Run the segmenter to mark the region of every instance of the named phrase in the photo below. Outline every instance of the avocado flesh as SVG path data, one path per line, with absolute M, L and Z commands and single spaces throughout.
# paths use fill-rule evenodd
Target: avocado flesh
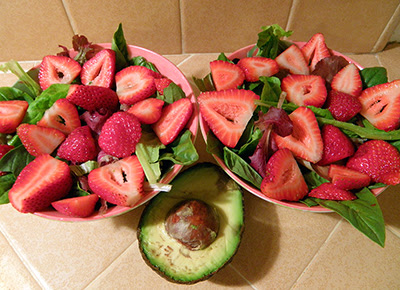
M 243 201 L 242 191 L 238 185 L 232 180 L 216 165 L 209 163 L 200 163 L 188 169 L 179 175 L 172 183 L 172 191 L 158 194 L 148 205 L 143 213 L 139 224 L 138 235 L 139 244 L 143 257 L 159 274 L 172 281 L 180 283 L 192 283 L 206 279 L 228 263 L 236 252 L 239 245 L 244 224 Z M 164 222 L 169 211 L 178 203 L 188 199 L 199 199 L 214 207 L 218 211 L 220 224 L 218 235 L 214 242 L 209 246 L 201 250 L 192 251 L 170 236 L 166 231 Z

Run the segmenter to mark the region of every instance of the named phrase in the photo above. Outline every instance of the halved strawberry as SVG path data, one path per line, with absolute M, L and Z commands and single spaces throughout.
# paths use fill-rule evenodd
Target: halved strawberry
M 97 168 L 91 171 L 88 176 L 89 187 L 92 191 L 106 201 L 116 205 L 132 207 L 136 204 L 143 195 L 144 172 L 140 163 L 136 155 L 131 155 L 113 163 Z
M 50 206 L 53 201 L 58 200 L 67 195 L 72 185 L 72 179 L 69 167 L 66 163 L 54 158 L 47 154 L 42 155 L 37 157 L 24 168 L 18 176 L 14 184 L 9 192 L 9 199 L 14 208 L 23 213 L 31 213 L 45 209 Z
M 352 96 L 357 97 L 361 94 L 362 90 L 362 82 L 358 67 L 354 63 L 350 63 L 343 68 L 336 74 L 334 76 L 331 83 L 331 88 L 334 90 L 352 95 Z
M 0 101 L 0 133 L 9 134 L 15 132 L 17 127 L 19 126 L 23 119 L 26 113 L 27 109 L 29 105 L 27 101 L 19 100 L 10 100 L 6 101 Z
M 311 162 L 316 163 L 322 159 L 323 143 L 320 130 L 314 113 L 308 107 L 299 107 L 290 114 L 289 116 L 293 124 L 293 131 L 291 135 L 284 137 L 280 136 L 274 132 L 272 132 L 272 136 L 278 148 L 288 148 L 295 156 Z
M 306 75 L 310 74 L 310 70 L 309 67 L 301 50 L 297 45 L 293 44 L 276 57 L 275 59 L 281 69 L 286 69 L 292 74 L 301 74 Z
M 236 146 L 248 123 L 251 118 L 256 107 L 254 101 L 259 99 L 259 96 L 252 91 L 246 90 L 230 89 L 232 90 L 218 91 L 213 91 L 205 92 L 199 95 L 198 100 L 201 116 L 218 139 L 225 145 L 232 148 Z
M 76 61 L 70 57 L 64 56 L 49 55 L 44 57 L 40 65 L 38 77 L 40 86 L 44 91 L 46 89 L 52 84 L 60 83 L 65 84 L 69 84 L 73 82 L 79 75 L 81 71 L 81 65 Z
M 14 146 L 5 144 L 0 144 L 0 159 L 11 150 L 14 149 Z M 1 171 L 0 172 L 0 176 L 7 174 L 7 172 Z
M 156 88 L 154 80 L 153 72 L 149 69 L 143 66 L 130 66 L 120 71 L 115 75 L 116 87 L 116 92 L 118 96 L 120 103 L 125 104 L 131 105 L 141 100 L 148 98 L 156 92 Z
M 328 171 L 328 175 L 331 179 L 332 184 L 339 188 L 347 190 L 363 188 L 369 185 L 372 179 L 366 174 L 349 168 L 345 166 L 335 164 L 331 164 Z
M 154 80 L 156 88 L 157 91 L 162 95 L 164 91 L 165 88 L 169 86 L 172 82 L 173 81 L 166 77 L 161 77 L 163 78 L 155 78 Z
M 75 105 L 66 99 L 59 99 L 47 110 L 46 110 L 41 120 L 37 124 L 37 125 L 45 127 L 55 128 L 62 132 L 66 135 L 70 134 L 73 130 L 81 126 L 81 123 L 78 111 Z
M 68 136 L 58 149 L 57 154 L 59 157 L 70 161 L 74 163 L 81 163 L 85 162 L 89 160 L 93 160 L 97 157 L 97 153 L 96 144 L 91 132 L 91 129 L 87 126 L 83 126 L 77 128 L 68 135 Z
M 325 124 L 321 130 L 321 134 L 324 146 L 321 160 L 318 163 L 318 165 L 325 165 L 330 164 L 337 161 L 342 160 L 354 154 L 354 146 L 351 140 L 338 128 L 333 125 Z
M 128 110 L 128 112 L 136 116 L 142 124 L 152 124 L 158 121 L 160 118 L 162 114 L 162 109 L 164 105 L 164 101 L 160 99 L 154 98 L 147 98 L 132 105 Z
M 185 126 L 191 117 L 194 109 L 190 99 L 186 98 L 182 98 L 178 100 L 164 107 L 163 107 L 161 116 L 157 122 L 152 125 L 153 130 L 163 144 L 167 145 L 173 142 Z
M 400 108 L 400 80 L 396 80 L 394 81 L 373 86 L 364 90 L 359 97 L 362 107 L 360 114 L 366 118 L 373 126 L 379 129 L 387 131 L 398 129 L 400 125 L 400 120 L 399 116 Z
M 354 155 L 350 157 L 346 165 L 349 168 L 368 174 L 371 178 L 373 182 L 380 182 L 389 185 L 395 185 L 400 183 L 400 154 L 396 147 L 383 140 L 369 140 L 358 147 Z
M 339 201 L 348 200 L 353 200 L 357 198 L 353 193 L 347 190 L 341 189 L 337 187 L 331 183 L 323 183 L 317 187 L 313 189 L 309 192 L 308 196 L 321 199 L 328 200 L 335 200 Z
M 70 86 L 68 93 L 66 97 L 69 101 L 77 106 L 79 106 L 88 111 L 94 111 L 102 109 L 106 109 L 111 111 L 115 111 L 119 105 L 119 100 L 117 94 L 111 89 L 105 87 L 90 85 L 92 86 L 88 86 L 74 84 Z
M 115 62 L 116 60 L 115 51 L 111 49 L 104 49 L 95 54 L 95 56 L 86 61 L 82 67 L 80 75 L 82 84 L 87 85 L 92 85 L 105 87 L 110 88 L 114 85 L 114 78 L 116 66 Z
M 284 148 L 276 151 L 270 158 L 267 164 L 266 175 L 261 184 L 261 192 L 268 197 L 280 200 L 298 201 L 308 194 L 308 187 L 297 163 L 292 153 L 289 149 Z
M 65 134 L 58 130 L 57 129 L 24 123 L 19 126 L 16 131 L 22 143 L 28 152 L 33 156 L 38 156 L 44 154 L 51 154 L 66 138 Z
M 283 79 L 281 84 L 282 90 L 287 93 L 287 100 L 296 104 L 299 106 L 309 106 L 322 107 L 326 100 L 327 96 L 327 92 L 325 84 L 325 80 L 320 76 L 316 75 L 289 75 Z
M 302 52 L 306 60 L 310 67 L 310 70 L 313 71 L 317 63 L 324 58 L 329 57 L 331 54 L 325 42 L 324 34 L 320 33 L 315 33 L 309 40 L 301 49 Z
M 259 80 L 260 76 L 264 76 L 269 77 L 279 72 L 279 66 L 277 62 L 273 59 L 268 58 L 259 56 L 255 56 L 253 57 L 247 57 L 240 59 L 237 64 L 243 71 L 245 75 L 245 80 L 249 82 L 255 82 Z
M 67 198 L 52 202 L 51 205 L 59 212 L 68 216 L 77 217 L 82 217 L 82 218 L 90 216 L 94 212 L 96 204 L 99 199 L 98 195 L 94 194 L 90 194 L 90 195 Z
M 217 91 L 237 88 L 238 86 L 242 85 L 245 79 L 245 75 L 242 69 L 238 66 L 228 61 L 219 60 L 215 60 L 209 63 L 210 67 L 212 79 L 215 87 Z
M 356 97 L 346 93 L 334 90 L 330 90 L 326 101 L 325 106 L 336 120 L 344 122 L 347 122 L 361 112 L 362 106 L 360 100 Z

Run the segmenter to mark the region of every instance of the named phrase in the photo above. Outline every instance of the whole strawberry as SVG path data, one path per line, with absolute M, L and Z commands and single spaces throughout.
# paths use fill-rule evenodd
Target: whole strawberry
M 328 95 L 326 106 L 328 110 L 329 110 L 334 118 L 339 121 L 346 122 L 358 114 L 362 110 L 362 106 L 358 98 L 346 93 L 333 90 L 332 89 Z
M 113 114 L 104 124 L 101 130 L 98 142 L 101 149 L 106 153 L 113 156 L 120 158 L 126 157 L 130 155 L 135 152 L 136 146 L 141 137 L 141 125 L 138 119 L 133 114 L 126 112 L 121 111 Z

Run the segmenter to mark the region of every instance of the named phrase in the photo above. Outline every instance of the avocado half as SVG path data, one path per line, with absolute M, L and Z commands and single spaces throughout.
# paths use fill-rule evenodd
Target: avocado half
M 148 265 L 160 275 L 170 281 L 183 284 L 192 284 L 209 278 L 224 266 L 230 262 L 239 247 L 244 226 L 244 216 L 243 195 L 240 187 L 221 170 L 217 165 L 210 163 L 199 163 L 182 172 L 171 182 L 172 188 L 170 192 L 162 192 L 152 199 L 143 211 L 137 231 L 139 246 L 142 256 Z M 194 250 L 189 248 L 169 234 L 166 229 L 166 220 L 172 210 L 187 200 L 200 200 L 216 210 L 219 221 L 219 228 L 214 241 L 204 249 Z

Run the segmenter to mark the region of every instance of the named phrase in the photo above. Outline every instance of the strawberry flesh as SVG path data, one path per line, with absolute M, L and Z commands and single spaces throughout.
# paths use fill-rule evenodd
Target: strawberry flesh
M 6 101 L 0 101 L 0 133 L 8 134 L 15 133 L 16 129 L 22 121 L 25 115 L 29 105 L 27 101 L 17 100 L 10 100 Z
M 327 200 L 335 200 L 340 201 L 349 200 L 353 200 L 357 198 L 352 192 L 347 190 L 341 189 L 337 187 L 331 183 L 323 183 L 309 192 L 308 196 L 311 197 Z
M 362 90 L 362 82 L 359 70 L 355 64 L 350 63 L 340 70 L 333 78 L 331 84 L 331 88 L 334 90 L 352 95 L 352 96 L 357 97 L 361 94 Z
M 292 74 L 301 74 L 306 75 L 310 74 L 310 70 L 309 67 L 301 50 L 297 45 L 293 44 L 276 57 L 276 61 L 281 69 L 286 69 Z
M 254 82 L 259 81 L 260 76 L 270 77 L 274 75 L 279 72 L 279 67 L 278 63 L 274 60 L 266 57 L 255 56 L 253 57 L 246 57 L 239 60 L 237 64 L 243 71 L 245 75 L 245 80 L 250 82 Z
M 159 78 L 155 78 L 154 80 L 156 88 L 159 94 L 163 95 L 164 91 L 164 89 L 168 87 L 172 82 L 173 81 L 166 77 L 163 77 Z
M 158 121 L 160 118 L 162 114 L 162 109 L 164 105 L 165 102 L 163 100 L 154 98 L 148 98 L 146 99 L 138 102 L 132 105 L 128 110 L 128 112 L 136 116 L 142 124 L 152 124 Z
M 332 184 L 333 184 L 337 187 L 345 190 L 349 190 L 362 188 L 367 186 L 371 183 L 371 178 L 366 174 L 349 168 L 345 166 L 335 164 L 331 164 L 328 171 L 328 175 L 331 180 Z
M 114 85 L 114 79 L 116 67 L 115 60 L 116 62 L 115 51 L 111 49 L 104 49 L 95 54 L 96 55 L 85 62 L 82 68 L 80 75 L 82 84 L 87 85 L 92 85 L 105 87 L 110 88 Z
M 212 79 L 216 90 L 219 91 L 221 90 L 234 89 L 243 84 L 245 78 L 245 74 L 243 70 L 237 65 L 228 61 L 219 60 L 215 60 L 209 63 L 210 67 Z
M 98 195 L 94 194 L 90 194 L 90 195 L 68 198 L 52 202 L 51 204 L 55 210 L 67 216 L 84 218 L 89 216 L 94 213 L 96 205 L 99 199 Z
M 321 33 L 315 33 L 309 40 L 301 49 L 302 52 L 306 60 L 310 67 L 310 69 L 312 72 L 315 68 L 318 62 L 325 58 L 330 56 L 331 54 L 325 42 L 325 38 L 323 34 Z

